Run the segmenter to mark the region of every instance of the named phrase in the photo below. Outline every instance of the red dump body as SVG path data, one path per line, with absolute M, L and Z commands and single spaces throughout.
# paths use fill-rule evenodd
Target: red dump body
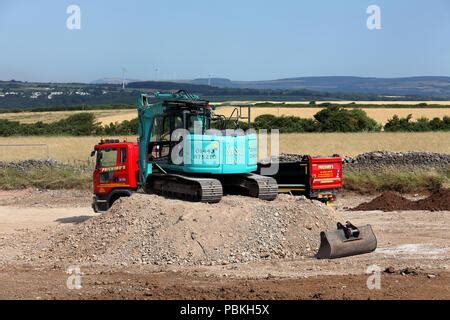
M 326 202 L 335 200 L 337 193 L 343 184 L 342 175 L 342 158 L 338 155 L 330 157 L 321 157 L 305 156 L 300 160 L 285 160 L 277 162 L 278 170 L 272 177 L 277 181 L 279 192 L 288 192 L 294 194 L 304 195 L 309 198 L 316 199 Z M 270 166 L 272 163 L 259 163 L 257 173 L 264 174 L 262 168 Z
M 314 157 L 308 156 L 309 161 L 310 175 L 310 185 L 312 190 L 329 189 L 337 189 L 342 188 L 343 184 L 342 175 L 342 157 Z

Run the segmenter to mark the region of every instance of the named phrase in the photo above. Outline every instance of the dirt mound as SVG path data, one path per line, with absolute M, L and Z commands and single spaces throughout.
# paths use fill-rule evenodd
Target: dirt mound
M 412 210 L 414 202 L 407 199 L 403 197 L 399 194 L 395 192 L 386 192 L 372 200 L 368 202 L 362 203 L 356 207 L 351 209 L 353 211 L 361 211 L 380 210 L 384 211 L 407 210 Z
M 416 201 L 409 200 L 394 192 L 385 192 L 371 201 L 363 203 L 354 208 L 350 209 L 353 211 L 361 211 L 380 210 L 385 211 L 408 210 L 426 210 L 433 211 L 450 210 L 450 189 L 443 189 L 434 193 L 427 198 Z
M 420 210 L 428 210 L 435 211 L 450 210 L 450 189 L 442 189 L 437 192 L 434 193 L 427 198 L 420 200 L 416 201 L 415 204 L 419 209 Z
M 240 196 L 225 196 L 219 204 L 194 203 L 177 200 L 170 200 L 154 195 L 135 194 L 131 198 L 121 198 L 108 213 L 90 219 L 75 226 L 57 231 L 46 238 L 40 245 L 39 256 L 31 255 L 30 259 L 56 263 L 95 263 L 111 265 L 148 264 L 206 265 L 253 261 L 263 259 L 294 258 L 303 255 L 310 255 L 318 248 L 320 230 L 335 228 L 335 222 L 342 218 L 331 208 L 319 202 L 308 200 L 303 197 L 280 195 L 278 199 L 272 202 Z

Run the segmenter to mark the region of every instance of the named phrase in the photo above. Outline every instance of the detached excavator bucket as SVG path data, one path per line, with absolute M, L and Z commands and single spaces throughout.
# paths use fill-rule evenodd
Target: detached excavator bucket
M 337 230 L 331 231 L 322 231 L 320 234 L 321 241 L 319 249 L 316 255 L 317 259 L 331 259 L 355 255 L 367 253 L 374 251 L 377 246 L 377 239 L 372 229 L 371 225 L 367 225 L 359 227 L 353 225 L 347 221 L 345 225 L 337 222 Z

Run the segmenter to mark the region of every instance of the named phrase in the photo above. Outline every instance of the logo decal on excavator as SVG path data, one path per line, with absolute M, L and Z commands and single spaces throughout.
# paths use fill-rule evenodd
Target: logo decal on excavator
M 218 149 L 218 143 L 216 142 L 211 144 L 211 149 L 216 150 Z

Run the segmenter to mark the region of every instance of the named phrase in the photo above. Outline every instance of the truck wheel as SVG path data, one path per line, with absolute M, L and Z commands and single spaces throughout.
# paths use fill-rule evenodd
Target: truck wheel
M 109 208 L 108 204 L 105 201 L 104 203 L 94 202 L 92 205 L 92 207 L 95 213 L 102 213 L 106 212 Z

